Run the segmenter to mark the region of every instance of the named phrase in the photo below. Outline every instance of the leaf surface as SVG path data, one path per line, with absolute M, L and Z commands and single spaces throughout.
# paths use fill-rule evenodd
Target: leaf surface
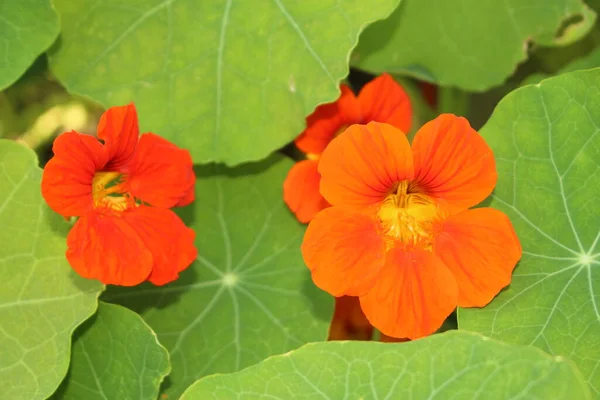
M 539 85 L 526 86 L 511 93 L 502 100 L 481 132 L 495 153 L 499 175 L 497 186 L 490 199 L 490 206 L 504 211 L 511 219 L 523 246 L 523 256 L 514 273 L 511 285 L 503 291 L 484 309 L 459 309 L 459 328 L 478 331 L 486 335 L 511 343 L 537 346 L 548 353 L 567 357 L 575 361 L 589 383 L 595 396 L 600 396 L 600 214 L 597 201 L 600 197 L 600 75 L 600 69 L 570 73 L 542 81 Z

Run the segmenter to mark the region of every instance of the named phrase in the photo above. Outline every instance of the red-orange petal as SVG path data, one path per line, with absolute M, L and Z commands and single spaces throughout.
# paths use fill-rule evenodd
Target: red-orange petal
M 283 194 L 284 200 L 287 205 L 301 223 L 307 223 L 311 221 L 317 213 L 330 206 L 319 191 L 320 177 L 318 170 L 318 161 L 314 160 L 303 160 L 293 165 L 286 178 L 283 185 Z
M 471 127 L 466 119 L 449 114 L 443 114 L 435 119 L 425 124 L 417 133 L 412 144 L 415 170 L 415 182 L 426 192 L 452 208 L 456 210 L 463 210 L 476 205 L 486 198 L 492 192 L 497 180 L 497 175 L 495 161 L 492 151 L 481 136 Z
M 95 172 L 103 169 L 108 160 L 106 152 L 103 146 L 95 137 L 71 131 L 62 134 L 55 139 L 53 146 L 54 157 L 46 165 L 43 172 L 41 186 L 42 195 L 50 207 L 56 212 L 66 217 L 73 216 L 82 216 L 93 206 L 92 193 L 92 183 Z
M 109 162 L 105 168 L 108 171 L 114 171 L 127 172 L 127 165 L 131 160 L 134 154 L 139 135 L 139 129 L 137 113 L 134 104 L 131 103 L 125 106 L 118 106 L 109 108 L 101 117 L 97 129 L 97 134 L 99 139 L 103 140 L 109 155 Z
M 133 159 L 129 165 L 130 173 L 127 179 L 127 188 L 138 198 L 155 207 L 170 208 L 181 202 L 185 203 L 194 194 L 193 189 L 195 185 L 195 176 L 192 159 L 188 151 L 180 148 L 163 138 L 152 133 L 146 133 L 141 136 Z
M 124 219 L 117 216 L 103 215 L 92 211 L 79 218 L 67 236 L 67 242 L 68 248 L 66 254 L 67 259 L 75 271 L 84 278 L 96 279 L 105 284 L 109 284 L 125 286 L 134 286 L 146 280 L 151 272 L 153 264 L 153 256 L 134 228 L 127 223 Z
M 498 292 L 510 283 L 512 272 L 521 256 L 522 252 L 521 246 L 511 223 L 505 214 L 497 210 L 489 208 L 481 208 L 466 211 L 453 215 L 441 225 L 441 232 L 435 239 L 433 250 L 453 273 L 458 284 L 459 294 L 458 305 L 462 307 L 482 307 L 489 303 Z
M 307 228 L 301 248 L 305 263 L 311 271 L 313 282 L 320 288 L 337 297 L 344 295 L 356 296 L 364 293 L 370 289 L 385 261 L 385 245 L 384 241 L 377 231 L 377 221 L 370 217 L 362 214 L 350 212 L 334 207 L 330 207 L 317 214 Z
M 365 314 L 373 326 L 386 335 L 397 338 L 405 338 L 414 339 L 428 335 L 439 329 L 444 321 L 457 306 L 458 290 L 456 282 L 452 274 L 439 258 L 430 252 L 421 250 L 405 251 L 394 248 L 388 252 L 384 268 L 380 272 L 379 277 L 371 290 L 360 298 L 361 306 Z
M 175 207 L 183 207 L 188 205 L 195 201 L 195 184 L 193 184 L 190 188 L 183 196 L 175 205 Z
M 171 210 L 143 206 L 123 214 L 123 218 L 130 226 L 134 228 L 138 235 L 152 254 L 154 262 L 153 267 L 148 279 L 152 283 L 156 285 L 163 285 L 178 278 L 179 273 L 191 265 L 197 256 L 197 250 L 194 244 L 195 234 L 193 230 L 186 227 L 182 220 Z
M 400 130 L 388 124 L 372 122 L 367 125 L 352 125 L 342 134 L 332 141 L 321 157 L 319 165 L 321 180 L 320 192 L 330 204 L 352 207 L 363 207 L 376 204 L 383 200 L 389 193 L 393 192 L 396 184 L 401 181 L 413 179 L 413 161 L 410 146 L 406 137 Z
M 360 104 L 362 112 L 362 116 L 364 123 L 374 121 L 387 123 L 396 127 L 405 133 L 409 132 L 412 120 L 412 109 L 410 99 L 408 95 L 402 87 L 393 79 L 391 75 L 385 73 L 371 81 L 364 86 L 358 96 L 358 100 Z
M 341 93 L 340 98 L 334 102 L 325 104 L 318 106 L 312 114 L 307 117 L 307 127 L 299 136 L 295 141 L 296 146 L 304 153 L 321 154 L 333 138 L 343 129 L 347 126 L 354 123 L 359 123 L 361 118 L 359 105 L 357 100 L 349 87 L 345 85 L 340 85 Z

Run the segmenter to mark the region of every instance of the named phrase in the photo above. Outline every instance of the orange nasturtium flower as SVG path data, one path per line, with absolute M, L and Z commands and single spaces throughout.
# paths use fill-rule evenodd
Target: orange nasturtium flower
M 153 133 L 146 133 L 140 136 L 137 116 L 134 104 L 125 106 L 109 108 L 101 117 L 97 130 L 98 138 L 72 131 L 61 134 L 53 144 L 54 157 L 45 166 L 41 185 L 43 197 L 54 211 L 66 217 L 75 216 L 79 217 L 67 237 L 67 259 L 76 272 L 85 278 L 96 279 L 106 284 L 132 286 L 147 280 L 159 286 L 172 281 L 195 260 L 197 253 L 194 243 L 195 234 L 168 208 L 190 204 L 194 199 L 195 174 L 189 153 Z
M 320 159 L 321 192 L 332 206 L 318 213 L 308 226 L 302 246 L 302 254 L 316 285 L 335 296 L 349 295 L 359 297 L 361 307 L 372 325 L 388 336 L 414 339 L 433 333 L 456 307 L 480 307 L 485 305 L 504 287 L 510 283 L 512 272 L 521 255 L 521 246 L 508 217 L 501 212 L 490 208 L 469 209 L 484 200 L 492 191 L 496 183 L 497 175 L 493 153 L 480 135 L 471 128 L 467 120 L 447 113 L 424 125 L 417 133 L 411 146 L 405 136 L 391 125 L 379 123 L 352 126 L 331 142 Z
M 341 85 L 341 96 L 337 101 L 319 106 L 307 119 L 307 127 L 295 141 L 296 146 L 307 155 L 307 159 L 296 163 L 289 172 L 284 184 L 284 200 L 300 222 L 307 223 L 320 211 L 329 205 L 319 191 L 320 176 L 317 169 L 320 156 L 332 140 L 349 126 L 353 124 L 365 124 L 372 121 L 389 123 L 405 133 L 409 132 L 412 116 L 412 111 L 409 97 L 402 87 L 388 74 L 383 74 L 365 85 L 356 97 L 347 85 Z

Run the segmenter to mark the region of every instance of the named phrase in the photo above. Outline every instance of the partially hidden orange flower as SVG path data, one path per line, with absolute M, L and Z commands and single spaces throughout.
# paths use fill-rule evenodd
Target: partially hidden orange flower
M 189 153 L 153 133 L 139 134 L 138 120 L 134 104 L 110 108 L 100 118 L 96 137 L 72 131 L 61 134 L 53 144 L 54 157 L 44 167 L 41 187 L 43 197 L 52 209 L 65 217 L 75 216 L 79 217 L 67 237 L 67 259 L 76 272 L 85 278 L 96 279 L 106 284 L 132 286 L 147 280 L 157 285 L 162 285 L 173 280 L 196 259 L 197 253 L 194 243 L 195 233 L 185 225 L 169 207 L 188 205 L 194 200 L 195 178 L 192 161 Z
M 303 257 L 317 286 L 335 296 L 358 296 L 364 313 L 373 326 L 389 337 L 414 339 L 433 333 L 456 307 L 480 307 L 485 305 L 504 287 L 510 283 L 512 272 L 523 251 L 507 215 L 492 208 L 469 209 L 484 200 L 493 190 L 497 177 L 493 153 L 479 134 L 471 128 L 467 120 L 446 113 L 424 125 L 417 133 L 411 146 L 405 136 L 392 126 L 380 123 L 351 126 L 328 146 L 320 159 L 321 192 L 332 206 L 320 212 L 308 226 L 302 246 Z
M 409 97 L 402 87 L 388 74 L 383 74 L 365 85 L 356 97 L 347 85 L 341 85 L 341 96 L 337 101 L 319 106 L 307 119 L 307 127 L 295 141 L 296 146 L 307 155 L 307 159 L 296 163 L 289 172 L 284 184 L 284 201 L 300 222 L 307 223 L 320 211 L 329 205 L 319 191 L 320 176 L 317 168 L 320 156 L 332 140 L 349 126 L 353 124 L 363 124 L 374 121 L 387 123 L 396 127 L 405 133 L 409 132 L 412 116 L 412 111 Z

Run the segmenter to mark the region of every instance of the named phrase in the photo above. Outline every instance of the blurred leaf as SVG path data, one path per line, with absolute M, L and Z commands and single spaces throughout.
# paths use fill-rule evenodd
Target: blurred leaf
M 600 67 L 600 47 L 585 56 L 577 59 L 566 65 L 555 74 L 561 74 L 575 71 L 580 70 L 590 69 Z M 535 84 L 541 82 L 542 80 L 552 76 L 551 74 L 537 73 L 538 74 L 533 74 L 528 77 L 522 83 L 522 85 Z
M 455 86 L 466 90 L 481 91 L 500 84 L 513 73 L 517 65 L 527 58 L 528 41 L 548 46 L 569 44 L 583 37 L 593 25 L 597 15 L 580 0 L 556 0 L 550 3 L 546 0 L 465 0 L 458 2 L 442 0 L 404 0 L 392 15 L 385 20 L 375 23 L 364 31 L 352 58 L 353 65 L 378 73 L 384 71 L 407 74 L 445 86 Z
M 177 398 L 186 387 L 200 377 L 215 373 L 233 372 L 261 361 L 271 355 L 283 353 L 309 342 L 326 339 L 333 308 L 333 298 L 315 287 L 299 251 L 305 227 L 296 221 L 282 201 L 282 182 L 293 162 L 280 156 L 273 156 L 259 163 L 248 164 L 232 169 L 210 165 L 197 170 L 196 202 L 179 213 L 187 224 L 195 229 L 200 258 L 173 283 L 162 287 L 144 285 L 133 288 L 110 288 L 105 300 L 120 303 L 140 313 L 157 334 L 161 343 L 170 351 L 172 368 L 165 391 L 169 398 Z
M 5 399 L 44 399 L 54 392 L 67 371 L 70 355 L 71 334 L 77 326 L 94 313 L 97 306 L 97 297 L 103 287 L 99 282 L 82 279 L 74 273 L 65 258 L 66 244 L 65 236 L 70 226 L 48 208 L 40 194 L 41 173 L 33 152 L 17 142 L 1 139 L 0 144 L 0 242 L 0 280 L 2 287 L 0 291 L 0 391 Z
M 548 353 L 569 357 L 577 363 L 596 396 L 600 396 L 600 220 L 597 202 L 600 197 L 600 87 L 600 68 L 589 71 L 580 71 L 545 80 L 536 86 L 526 86 L 507 95 L 499 104 L 489 122 L 480 131 L 495 152 L 500 177 L 489 204 L 507 213 L 511 219 L 523 246 L 523 257 L 516 269 L 510 287 L 503 291 L 484 309 L 459 309 L 459 328 L 479 331 L 486 335 L 512 343 L 538 346 Z
M 155 334 L 136 313 L 120 306 L 100 302 L 97 314 L 79 327 L 76 333 L 73 345 L 71 365 L 67 378 L 54 398 L 63 400 L 126 399 L 144 399 L 153 400 L 157 398 L 160 384 L 170 369 L 168 353 L 159 343 Z
M 134 101 L 138 108 L 143 130 L 150 129 L 190 150 L 195 162 L 222 161 L 229 165 L 260 159 L 289 142 L 303 130 L 306 116 L 320 103 L 332 101 L 339 95 L 338 82 L 348 74 L 348 58 L 361 30 L 370 22 L 386 17 L 400 0 L 376 0 L 365 2 L 350 0 L 280 0 L 255 2 L 172 0 L 139 0 L 130 6 L 123 6 L 121 1 L 99 3 L 95 0 L 54 0 L 63 24 L 61 41 L 50 53 L 51 68 L 71 92 L 87 95 L 107 106 Z
M 257 399 L 365 399 L 477 399 L 502 400 L 522 398 L 531 399 L 590 399 L 589 391 L 573 363 L 560 358 L 553 358 L 535 349 L 512 346 L 490 340 L 477 334 L 453 331 L 406 343 L 392 344 L 369 342 L 331 342 L 310 344 L 287 354 L 270 358 L 261 363 L 234 374 L 209 376 L 198 381 L 185 392 L 180 400 Z
M 0 50 L 0 89 L 7 87 L 18 79 L 30 66 L 38 56 L 42 53 L 53 43 L 60 31 L 60 26 L 57 14 L 49 0 L 9 0 L 0 2 L 0 36 L 3 40 Z

